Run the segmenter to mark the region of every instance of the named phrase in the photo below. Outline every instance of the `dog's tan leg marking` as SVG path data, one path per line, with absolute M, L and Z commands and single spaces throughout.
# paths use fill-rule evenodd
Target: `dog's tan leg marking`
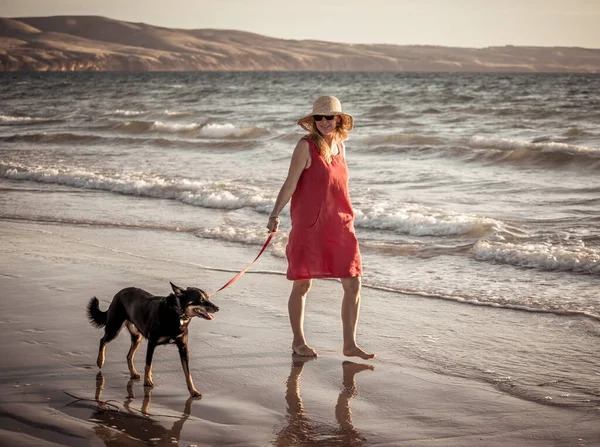
M 152 387 L 154 386 L 152 376 L 152 365 L 146 365 L 145 367 L 144 380 L 144 386 L 147 387 Z
M 130 379 L 139 379 L 140 375 L 137 371 L 133 362 L 135 353 L 142 341 L 142 337 L 136 327 L 132 324 L 128 323 L 127 327 L 131 335 L 131 346 L 127 356 L 127 361 L 130 373 Z
M 132 343 L 131 347 L 127 356 L 128 365 L 130 373 L 130 379 L 139 379 L 140 375 L 137 371 L 133 362 L 134 356 L 137 349 L 141 343 L 142 337 L 140 336 L 136 338 L 132 337 Z
M 153 387 L 152 372 L 152 364 L 153 354 L 156 347 L 156 340 L 152 339 L 148 339 L 148 344 L 146 356 L 145 372 L 144 377 L 144 387 Z
M 200 397 L 202 396 L 200 392 L 195 388 L 188 365 L 187 364 L 183 366 L 184 372 L 186 379 L 186 383 L 191 397 Z
M 103 365 L 105 360 L 105 353 L 106 343 L 103 337 L 100 342 L 100 345 L 97 360 L 97 366 L 101 369 Z
M 186 339 L 177 339 L 176 343 L 178 347 L 183 370 L 186 380 L 187 387 L 190 393 L 190 397 L 200 397 L 202 396 L 200 392 L 194 386 L 189 367 L 189 353 L 187 347 L 187 340 L 185 335 Z

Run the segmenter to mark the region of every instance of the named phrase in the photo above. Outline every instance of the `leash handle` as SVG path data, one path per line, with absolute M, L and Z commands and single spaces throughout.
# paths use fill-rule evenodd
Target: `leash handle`
M 272 239 L 275 234 L 275 231 L 272 231 L 269 235 L 267 239 L 262 248 L 252 263 L 251 263 L 243 269 L 218 290 L 212 293 L 208 294 L 209 297 L 214 295 L 233 284 L 236 281 L 256 262 L 266 249 L 270 243 Z

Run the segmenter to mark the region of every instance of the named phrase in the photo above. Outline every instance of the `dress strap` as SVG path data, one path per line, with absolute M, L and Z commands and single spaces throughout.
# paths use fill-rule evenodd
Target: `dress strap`
M 338 153 L 341 157 L 341 158 L 345 160 L 345 145 L 343 141 L 339 141 L 337 145 L 338 145 Z
M 310 149 L 311 154 L 311 158 L 313 155 L 320 156 L 320 152 L 318 148 L 314 142 L 307 136 L 306 136 L 302 138 L 303 140 L 307 141 L 308 144 Z

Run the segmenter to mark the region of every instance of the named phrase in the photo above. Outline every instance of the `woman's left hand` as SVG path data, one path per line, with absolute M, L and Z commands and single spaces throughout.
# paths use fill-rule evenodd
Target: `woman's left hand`
M 278 216 L 270 216 L 268 222 L 267 227 L 269 230 L 269 232 L 275 232 L 278 230 L 279 224 L 280 221 Z

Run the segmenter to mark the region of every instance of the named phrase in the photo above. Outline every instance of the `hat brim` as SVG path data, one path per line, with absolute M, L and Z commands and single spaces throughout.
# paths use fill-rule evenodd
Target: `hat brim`
M 317 114 L 312 113 L 298 120 L 297 123 L 299 125 L 304 129 L 310 132 L 315 131 L 314 125 L 314 121 L 313 116 Z M 354 124 L 354 120 L 352 115 L 339 112 L 341 113 L 331 113 L 331 115 L 339 115 L 342 120 L 342 128 L 347 131 L 353 130 Z

